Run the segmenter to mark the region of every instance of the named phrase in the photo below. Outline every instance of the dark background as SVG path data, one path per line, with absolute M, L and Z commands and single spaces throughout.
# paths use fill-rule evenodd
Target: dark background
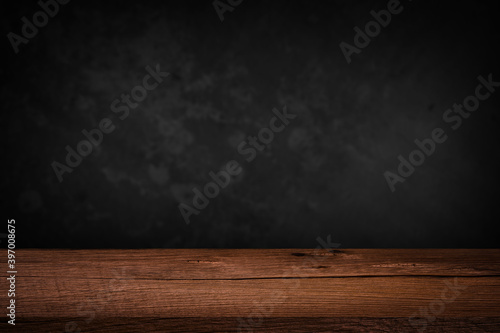
M 500 92 L 495 93 L 455 132 L 442 121 L 443 111 L 474 93 L 478 76 L 493 73 L 493 80 L 500 81 L 498 41 L 498 10 L 490 5 L 467 2 L 402 1 L 403 13 L 392 16 L 392 22 L 347 64 L 338 44 L 343 41 L 353 45 L 354 26 L 363 27 L 372 18 L 369 11 L 385 9 L 388 1 L 244 1 L 220 21 L 211 1 L 72 2 L 59 8 L 59 13 L 15 55 L 8 39 L 4 37 L 1 98 L 1 130 L 7 137 L 3 155 L 2 216 L 16 219 L 16 247 L 63 248 L 177 248 L 190 247 L 267 248 L 316 247 L 316 238 L 329 236 L 344 247 L 452 247 L 471 248 L 498 247 L 498 112 Z M 232 158 L 242 162 L 244 171 L 187 226 L 178 209 L 179 202 L 192 200 L 192 187 L 201 187 L 209 180 L 208 172 L 218 170 Z M 392 194 L 382 173 L 397 170 L 399 153 L 406 157 L 415 147 L 413 140 L 427 138 L 435 127 L 444 127 L 449 138 Z M 60 184 L 50 164 L 55 160 L 64 163 L 66 145 L 73 147 L 84 138 L 80 131 L 95 128 L 101 119 L 110 116 L 118 127 Z M 251 163 L 244 163 L 235 146 L 268 124 L 272 109 L 285 106 L 298 117 Z M 110 102 L 143 81 L 146 66 L 158 64 L 172 74 L 121 122 L 110 111 Z M 22 15 L 31 18 L 40 8 L 36 2 L 9 2 L 1 2 L 2 34 L 20 33 Z

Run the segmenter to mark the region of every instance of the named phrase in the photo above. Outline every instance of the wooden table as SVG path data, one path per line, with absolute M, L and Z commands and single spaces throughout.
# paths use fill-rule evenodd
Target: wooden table
M 237 332 L 239 327 L 241 332 L 437 332 L 500 332 L 500 250 L 400 249 L 347 249 L 328 251 L 301 249 L 168 249 L 146 250 L 30 250 L 16 250 L 16 326 L 7 324 L 7 317 L 1 322 L 0 331 L 33 332 L 182 332 Z M 5 288 L 0 297 L 4 310 L 9 301 Z

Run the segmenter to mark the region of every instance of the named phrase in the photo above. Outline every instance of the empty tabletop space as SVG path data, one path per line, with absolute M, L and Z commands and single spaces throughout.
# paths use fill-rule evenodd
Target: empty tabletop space
M 500 332 L 500 249 L 342 249 L 328 250 L 306 249 L 185 249 L 105 250 L 48 250 L 26 249 L 16 251 L 15 297 L 8 297 L 8 289 L 0 294 L 1 306 L 8 307 L 11 299 L 15 299 L 15 326 L 3 321 L 1 331 L 42 332 L 425 332 Z

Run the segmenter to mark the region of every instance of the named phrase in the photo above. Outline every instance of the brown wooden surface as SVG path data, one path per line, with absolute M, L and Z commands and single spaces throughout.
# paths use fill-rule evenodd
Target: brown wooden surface
M 155 250 L 16 250 L 16 326 L 6 325 L 7 317 L 1 322 L 0 331 L 39 332 L 63 332 L 74 324 L 73 331 L 88 332 L 236 332 L 242 320 L 247 322 L 247 330 L 241 325 L 241 332 L 258 331 L 279 332 L 417 332 L 420 327 L 426 332 L 500 332 L 500 250 L 404 250 L 398 249 L 376 250 L 344 249 L 331 252 L 299 249 L 259 250 L 160 249 Z M 462 288 L 453 301 L 449 301 L 438 315 L 420 322 L 410 321 L 409 317 L 426 308 L 431 317 L 430 305 L 439 310 L 439 298 L 449 287 L 455 283 Z M 7 282 L 0 296 L 1 306 L 7 306 Z M 254 323 L 250 325 L 247 318 L 253 314 Z

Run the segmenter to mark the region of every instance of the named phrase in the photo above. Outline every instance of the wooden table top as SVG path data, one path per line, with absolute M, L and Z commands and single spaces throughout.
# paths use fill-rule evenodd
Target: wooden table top
M 48 250 L 26 249 L 16 251 L 16 326 L 7 324 L 8 316 L 0 325 L 0 331 L 35 332 L 346 332 L 500 332 L 500 249 L 340 249 L 331 251 L 308 249 L 182 249 L 116 250 Z M 7 306 L 9 301 L 6 290 L 0 296 L 1 306 Z

